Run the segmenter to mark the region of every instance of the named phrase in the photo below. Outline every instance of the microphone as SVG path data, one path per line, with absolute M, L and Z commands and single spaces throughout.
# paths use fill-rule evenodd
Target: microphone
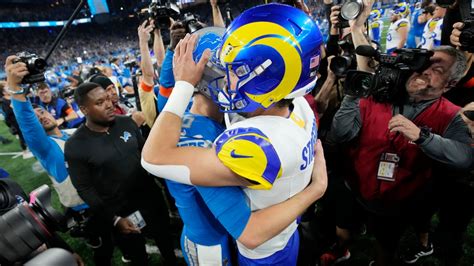
M 357 46 L 355 50 L 356 54 L 359 55 L 367 57 L 373 57 L 378 58 L 380 55 L 378 51 L 371 46 L 369 45 L 359 45 L 361 46 Z

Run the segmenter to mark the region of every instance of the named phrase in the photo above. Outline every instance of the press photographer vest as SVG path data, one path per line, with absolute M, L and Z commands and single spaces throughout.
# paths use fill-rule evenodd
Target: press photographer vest
M 432 177 L 432 160 L 414 143 L 409 141 L 400 133 L 390 133 L 388 125 L 393 116 L 393 108 L 392 104 L 377 103 L 371 98 L 361 99 L 359 105 L 362 124 L 359 137 L 351 147 L 349 152 L 352 163 L 353 175 L 348 180 L 352 187 L 358 190 L 364 200 L 381 200 L 396 201 L 404 199 L 412 195 Z M 442 136 L 450 123 L 461 108 L 453 104 L 444 98 L 440 98 L 416 116 L 413 122 L 420 128 L 424 126 L 430 128 L 432 133 Z M 389 181 L 377 180 L 377 173 L 381 155 L 386 152 L 395 153 L 401 158 L 395 171 L 395 181 Z

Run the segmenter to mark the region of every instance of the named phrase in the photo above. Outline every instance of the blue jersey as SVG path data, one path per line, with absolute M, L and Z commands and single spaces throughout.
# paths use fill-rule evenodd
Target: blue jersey
M 174 198 L 181 217 L 184 223 L 182 238 L 182 247 L 187 263 L 191 265 L 198 264 L 198 257 L 195 262 L 193 261 L 193 249 L 198 250 L 194 252 L 199 253 L 199 248 L 194 247 L 197 245 L 209 246 L 220 245 L 221 247 L 223 260 L 229 261 L 230 253 L 227 245 L 229 233 L 235 238 L 239 237 L 245 227 L 250 216 L 250 210 L 246 202 L 244 192 L 238 187 L 199 187 L 182 184 L 167 180 L 166 181 L 169 191 Z M 212 146 L 214 139 L 224 131 L 224 127 L 220 124 L 207 117 L 188 113 L 187 112 L 183 118 L 181 137 L 178 146 L 191 146 L 208 148 Z
M 407 42 L 407 48 L 417 48 L 418 44 L 419 40 L 420 41 L 423 34 L 423 30 L 425 26 L 426 22 L 424 23 L 418 23 L 418 17 L 422 14 L 423 10 L 420 8 L 414 10 L 411 17 L 411 28 L 408 35 Z

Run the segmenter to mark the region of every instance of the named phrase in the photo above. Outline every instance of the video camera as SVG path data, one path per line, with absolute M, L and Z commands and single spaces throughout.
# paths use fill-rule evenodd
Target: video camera
M 187 32 L 191 34 L 197 31 L 198 30 L 203 28 L 203 27 L 199 22 L 195 15 L 191 13 L 187 13 L 184 16 L 184 20 L 183 18 L 182 23 Z
M 361 71 L 348 71 L 344 86 L 345 94 L 358 97 L 363 97 L 372 96 L 377 102 L 394 103 L 402 99 L 406 94 L 406 90 L 405 85 L 409 77 L 415 72 L 421 72 L 427 69 L 431 64 L 430 59 L 434 53 L 425 49 L 409 49 L 405 48 L 395 50 L 394 54 L 381 54 L 369 45 L 362 45 L 356 48 L 356 54 L 373 58 L 380 63 L 374 74 Z
M 153 19 L 155 28 L 167 29 L 171 26 L 170 18 L 177 20 L 180 15 L 180 11 L 179 7 L 175 4 L 171 3 L 168 0 L 167 2 L 160 0 L 153 0 L 150 4 L 147 9 L 142 9 L 138 14 L 140 21 L 144 21 L 149 19 Z
M 179 20 L 181 12 L 179 8 L 176 4 L 159 0 L 153 0 L 147 9 L 142 9 L 138 14 L 140 21 L 144 21 L 149 19 L 153 19 L 155 28 L 165 29 L 169 29 L 171 25 L 170 17 L 175 20 Z M 188 33 L 192 33 L 202 28 L 203 27 L 198 21 L 195 15 L 191 13 L 186 13 L 181 20 L 180 20 Z
M 46 185 L 42 185 L 30 193 L 29 198 L 29 204 L 25 201 L 26 194 L 13 180 L 0 180 L 0 265 L 10 265 L 18 262 L 23 263 L 34 255 L 38 248 L 53 238 L 54 232 L 61 230 L 65 231 L 63 226 L 64 216 L 55 210 L 51 204 L 51 189 Z

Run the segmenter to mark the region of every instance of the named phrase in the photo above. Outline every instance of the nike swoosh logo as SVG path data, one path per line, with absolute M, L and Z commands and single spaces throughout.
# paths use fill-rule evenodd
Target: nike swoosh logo
M 235 150 L 236 149 L 232 150 L 230 154 L 232 158 L 253 158 L 253 156 L 243 155 L 237 154 L 236 155 Z

